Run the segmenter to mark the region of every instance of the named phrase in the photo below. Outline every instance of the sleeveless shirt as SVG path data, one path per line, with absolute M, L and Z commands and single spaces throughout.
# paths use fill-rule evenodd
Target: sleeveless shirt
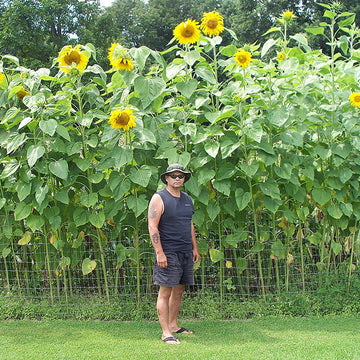
M 176 197 L 170 194 L 168 190 L 165 189 L 158 192 L 163 202 L 164 210 L 159 222 L 158 227 L 162 247 L 165 254 L 171 252 L 192 252 L 192 244 L 191 221 L 194 210 L 193 202 L 189 196 L 183 192 L 180 193 L 180 197 Z

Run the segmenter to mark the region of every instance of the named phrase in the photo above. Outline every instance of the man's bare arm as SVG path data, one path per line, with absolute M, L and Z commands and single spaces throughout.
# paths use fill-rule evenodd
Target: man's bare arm
M 158 226 L 163 210 L 163 203 L 161 198 L 158 194 L 154 194 L 154 195 L 150 201 L 149 205 L 148 214 L 148 227 L 151 240 L 155 251 L 158 264 L 161 267 L 167 267 L 167 260 L 162 248 L 159 231 L 158 230 Z

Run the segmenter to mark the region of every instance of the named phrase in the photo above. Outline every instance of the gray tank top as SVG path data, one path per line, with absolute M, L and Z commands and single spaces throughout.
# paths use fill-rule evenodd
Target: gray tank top
M 192 247 L 191 220 L 194 212 L 194 208 L 192 200 L 186 193 L 182 192 L 179 198 L 172 195 L 165 189 L 158 192 L 164 204 L 164 211 L 160 219 L 158 226 L 162 247 L 165 253 L 174 252 L 192 252 Z

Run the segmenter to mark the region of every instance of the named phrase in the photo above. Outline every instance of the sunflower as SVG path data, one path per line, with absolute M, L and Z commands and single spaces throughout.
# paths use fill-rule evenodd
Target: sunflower
M 116 43 L 112 43 L 112 45 L 109 49 L 108 58 L 110 62 L 111 65 L 115 68 L 119 70 L 124 70 L 128 71 L 132 70 L 133 66 L 133 62 L 129 55 L 127 54 L 128 50 L 122 47 L 120 44 Z
M 117 109 L 112 111 L 110 117 L 109 122 L 112 128 L 117 129 L 124 129 L 122 130 L 127 131 L 131 128 L 136 127 L 136 125 L 135 121 L 136 117 L 132 114 L 132 110 L 127 108 L 128 109 L 122 110 Z
M 81 50 L 81 46 L 77 45 L 76 47 L 66 46 L 61 50 L 58 56 L 57 61 L 61 70 L 66 73 L 70 74 L 70 67 L 74 67 L 80 71 L 84 71 L 87 65 L 89 59 Z
M 191 44 L 195 43 L 199 40 L 200 36 L 200 32 L 198 22 L 189 19 L 185 22 L 180 23 L 182 24 L 177 25 L 173 32 L 175 39 L 181 44 Z
M 22 101 L 24 100 L 22 99 L 26 96 L 30 95 L 30 93 L 23 88 L 22 88 L 17 92 L 17 97 Z
M 349 97 L 349 99 L 351 103 L 354 107 L 360 107 L 360 93 L 352 93 Z
M 243 50 L 239 50 L 235 55 L 235 59 L 239 66 L 240 66 L 243 68 L 247 68 L 252 60 L 251 53 L 247 51 Z
M 278 58 L 279 63 L 283 61 L 285 59 L 285 55 L 284 52 L 279 52 L 277 56 Z
M 5 78 L 5 77 L 4 73 L 0 72 L 0 84 L 2 84 Z
M 293 14 L 293 11 L 287 10 L 285 11 L 281 14 L 281 19 L 286 22 L 290 22 L 295 18 L 297 17 Z
M 224 31 L 224 26 L 223 17 L 217 12 L 213 11 L 209 13 L 204 13 L 202 19 L 201 28 L 204 34 L 210 36 L 210 37 L 214 35 L 217 36 L 222 32 Z

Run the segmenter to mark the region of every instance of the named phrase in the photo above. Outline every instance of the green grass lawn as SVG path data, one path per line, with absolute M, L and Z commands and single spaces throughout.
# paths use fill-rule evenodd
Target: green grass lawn
M 327 359 L 360 359 L 360 318 L 329 317 L 317 319 L 311 318 L 268 318 L 243 321 L 185 321 L 180 324 L 195 331 L 195 334 L 178 336 L 182 343 L 178 345 L 169 345 L 160 341 L 160 328 L 157 322 L 131 322 L 69 321 L 0 321 L 0 359 L 37 359 L 153 359 L 157 360 L 170 359 L 294 359 Z

